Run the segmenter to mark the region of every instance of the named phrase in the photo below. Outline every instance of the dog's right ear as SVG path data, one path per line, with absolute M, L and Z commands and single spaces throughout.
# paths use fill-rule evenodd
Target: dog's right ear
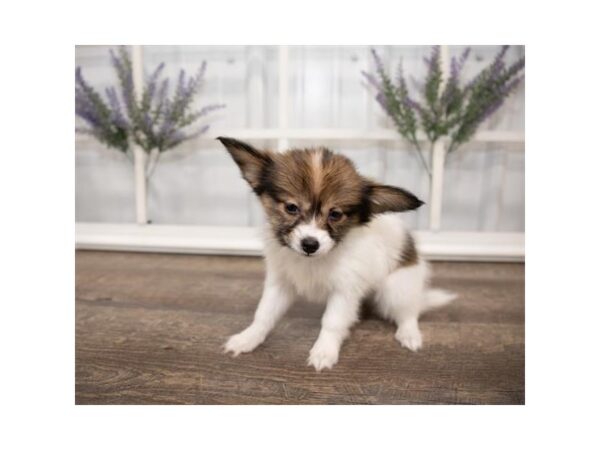
M 224 145 L 240 169 L 243 177 L 257 194 L 260 194 L 264 169 L 272 160 L 268 152 L 256 149 L 250 145 L 232 138 L 223 137 L 216 138 Z

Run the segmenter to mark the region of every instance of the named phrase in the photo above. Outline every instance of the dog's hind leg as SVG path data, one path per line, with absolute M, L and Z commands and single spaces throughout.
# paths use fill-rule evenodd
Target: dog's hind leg
M 418 318 L 423 309 L 424 296 L 427 288 L 428 269 L 424 261 L 407 267 L 400 267 L 389 275 L 381 288 L 375 295 L 375 303 L 380 313 L 386 318 L 393 320 L 398 325 L 395 337 L 404 347 L 416 352 L 422 345 L 422 336 L 418 324 Z
M 416 352 L 422 345 L 423 340 L 418 324 L 419 315 L 428 310 L 445 305 L 454 299 L 456 295 L 445 290 L 429 288 L 429 269 L 427 263 L 421 260 L 415 264 L 398 268 L 387 277 L 382 287 L 375 295 L 375 303 L 380 313 L 386 318 L 393 320 L 398 326 L 395 336 L 402 346 Z

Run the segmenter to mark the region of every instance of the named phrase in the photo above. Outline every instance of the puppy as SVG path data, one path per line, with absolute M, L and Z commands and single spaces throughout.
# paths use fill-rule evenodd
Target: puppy
M 264 290 L 251 325 L 240 333 L 229 338 L 224 348 L 235 356 L 252 351 L 261 344 L 296 299 L 326 303 L 320 333 L 309 354 L 308 363 L 318 371 L 336 364 L 341 346 L 351 327 L 358 319 L 361 302 L 367 298 L 372 299 L 376 312 L 397 324 L 396 338 L 402 346 L 416 352 L 422 345 L 422 336 L 418 326 L 419 315 L 424 311 L 450 302 L 456 296 L 445 291 L 428 288 L 429 271 L 426 262 L 419 256 L 413 239 L 397 213 L 416 209 L 424 203 L 405 189 L 379 184 L 360 175 L 349 159 L 324 148 L 291 151 L 280 153 L 259 150 L 235 139 L 219 137 L 262 204 L 268 220 L 265 241 L 266 276 Z

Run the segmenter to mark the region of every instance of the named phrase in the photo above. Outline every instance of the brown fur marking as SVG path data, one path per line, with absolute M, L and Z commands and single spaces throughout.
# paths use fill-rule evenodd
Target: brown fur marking
M 407 236 L 402 249 L 401 252 L 399 264 L 400 267 L 407 267 L 418 264 L 419 259 L 419 255 L 415 243 L 413 236 L 407 232 Z

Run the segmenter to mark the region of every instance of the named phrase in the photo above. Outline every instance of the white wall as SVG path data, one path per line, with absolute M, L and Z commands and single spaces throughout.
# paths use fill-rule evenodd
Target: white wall
M 153 223 L 243 226 L 260 224 L 261 212 L 233 163 L 217 142 L 199 138 L 163 155 L 149 185 L 149 218 Z M 278 47 L 144 46 L 144 63 L 147 74 L 162 60 L 168 65 L 164 73 L 174 78 L 181 67 L 193 73 L 204 59 L 208 62 L 206 82 L 197 102 L 199 106 L 209 103 L 227 103 L 227 108 L 211 116 L 213 136 L 230 129 L 253 129 L 276 128 L 278 124 Z M 390 129 L 390 123 L 373 99 L 373 93 L 365 87 L 360 71 L 373 69 L 368 46 L 325 47 L 290 47 L 290 128 L 323 128 L 369 130 Z M 471 143 L 448 159 L 444 185 L 442 229 L 462 231 L 524 231 L 524 154 L 522 143 Z M 76 141 L 76 220 L 82 222 L 133 222 L 135 218 L 132 166 L 125 157 L 86 138 L 78 137 Z M 396 141 L 312 141 L 290 140 L 292 146 L 326 145 L 351 157 L 363 173 L 386 182 L 408 188 L 427 201 L 429 195 L 427 179 L 414 154 L 400 138 Z M 116 81 L 109 64 L 108 47 L 78 46 L 76 50 L 76 64 L 82 67 L 85 79 L 102 88 Z M 498 113 L 481 128 L 494 130 L 524 131 L 524 88 L 523 84 Z M 423 57 L 429 53 L 429 47 L 378 47 L 378 51 L 394 69 L 402 57 L 406 74 L 424 74 Z M 498 47 L 474 47 L 466 72 L 468 76 L 489 62 Z M 428 206 L 406 216 L 410 225 L 424 230 L 428 226 Z M 508 59 L 514 60 L 525 52 L 523 47 L 512 47 Z M 254 145 L 276 147 L 276 140 L 256 140 Z M 461 47 L 450 47 L 451 54 L 461 53 Z

